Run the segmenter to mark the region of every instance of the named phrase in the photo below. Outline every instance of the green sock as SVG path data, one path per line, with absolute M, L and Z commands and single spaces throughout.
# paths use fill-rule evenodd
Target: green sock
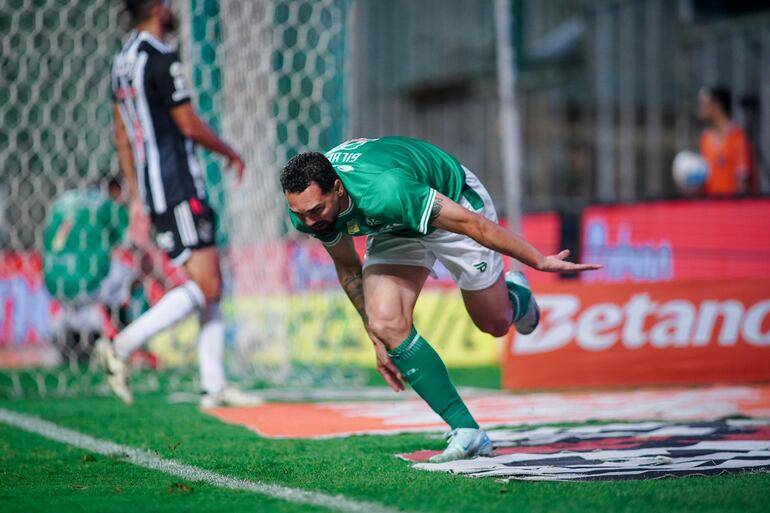
M 508 276 L 506 276 L 506 285 L 508 290 L 508 294 L 513 307 L 513 321 L 515 322 L 521 319 L 527 311 L 532 294 L 531 290 L 528 286 L 524 286 L 518 283 Z
M 462 428 L 475 428 L 479 427 L 456 390 L 449 377 L 447 369 L 440 357 L 424 338 L 419 335 L 413 326 L 406 340 L 388 353 L 395 365 L 421 398 L 426 401 L 431 408 L 445 420 L 451 429 Z

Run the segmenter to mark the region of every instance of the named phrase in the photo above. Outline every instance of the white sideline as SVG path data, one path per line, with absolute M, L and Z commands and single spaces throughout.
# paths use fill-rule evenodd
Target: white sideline
M 57 425 L 33 416 L 14 412 L 0 408 L 0 422 L 69 445 L 92 452 L 108 456 L 118 455 L 127 462 L 147 468 L 160 471 L 186 480 L 202 482 L 229 489 L 253 492 L 294 503 L 318 506 L 349 513 L 397 513 L 398 511 L 373 502 L 356 501 L 341 495 L 333 495 L 230 477 L 170 459 L 165 459 L 152 452 L 92 437 Z

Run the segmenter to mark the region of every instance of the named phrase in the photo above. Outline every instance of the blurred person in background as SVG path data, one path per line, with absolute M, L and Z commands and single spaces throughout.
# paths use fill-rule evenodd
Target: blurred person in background
M 106 179 L 101 188 L 98 184 L 86 189 L 74 189 L 67 191 L 53 202 L 43 233 L 43 274 L 45 286 L 60 308 L 54 319 L 54 342 L 65 360 L 84 362 L 89 360 L 95 341 L 101 336 L 109 336 L 129 320 L 131 312 L 144 307 L 136 303 L 145 304 L 142 280 L 152 273 L 152 268 L 144 267 L 144 273 L 135 271 L 135 256 L 142 260 L 146 256 L 137 251 L 124 235 L 128 226 L 128 211 L 122 200 L 122 185 L 115 177 Z M 148 353 L 142 351 L 142 360 L 156 362 Z
M 708 166 L 708 175 L 702 191 L 707 196 L 733 196 L 757 191 L 758 181 L 752 163 L 752 150 L 750 141 L 742 127 L 731 119 L 732 103 L 732 96 L 729 90 L 723 87 L 703 87 L 698 94 L 698 118 L 707 125 L 700 138 L 700 151 Z
M 114 58 L 112 72 L 112 103 L 115 142 L 119 162 L 131 196 L 131 223 L 135 223 L 149 216 L 157 246 L 164 251 L 175 265 L 183 266 L 189 280 L 166 293 L 163 298 L 111 340 L 99 340 L 96 349 L 98 358 L 107 373 L 107 380 L 114 393 L 127 404 L 133 403 L 127 361 L 131 353 L 145 344 L 151 337 L 193 315 L 199 318 L 198 355 L 202 394 L 200 402 L 203 407 L 260 403 L 259 397 L 248 395 L 227 384 L 223 360 L 225 329 L 220 307 L 221 275 L 216 235 L 215 213 L 209 204 L 202 169 L 196 155 L 196 145 L 200 145 L 227 158 L 228 164 L 241 179 L 245 166 L 238 153 L 218 137 L 197 114 L 191 103 L 191 93 L 177 52 L 165 43 L 166 36 L 177 27 L 177 19 L 168 0 L 125 0 L 125 8 L 131 18 L 132 29 L 119 53 Z

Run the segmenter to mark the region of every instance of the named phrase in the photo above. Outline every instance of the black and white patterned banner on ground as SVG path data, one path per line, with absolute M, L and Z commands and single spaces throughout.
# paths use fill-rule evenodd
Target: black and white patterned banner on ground
M 437 464 L 423 462 L 436 452 L 424 451 L 400 455 L 404 459 L 415 462 L 414 468 L 432 471 L 441 471 L 466 475 L 472 477 L 494 477 L 503 479 L 536 480 L 603 480 L 648 479 L 679 476 L 706 475 L 740 472 L 770 472 L 770 420 L 724 420 L 711 422 L 677 423 L 648 422 L 628 424 L 621 423 L 564 428 L 543 427 L 530 430 L 497 430 L 488 432 L 495 448 L 495 456 Z

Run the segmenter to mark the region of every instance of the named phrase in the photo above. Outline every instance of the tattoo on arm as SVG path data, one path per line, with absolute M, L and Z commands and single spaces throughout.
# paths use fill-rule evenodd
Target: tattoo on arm
M 443 198 L 438 196 L 434 199 L 429 218 L 430 222 L 434 221 L 440 214 L 443 207 Z
M 365 305 L 363 287 L 362 272 L 357 272 L 342 279 L 341 280 L 341 284 L 351 302 L 354 306 L 361 316 L 365 324 L 369 322 L 365 310 Z

